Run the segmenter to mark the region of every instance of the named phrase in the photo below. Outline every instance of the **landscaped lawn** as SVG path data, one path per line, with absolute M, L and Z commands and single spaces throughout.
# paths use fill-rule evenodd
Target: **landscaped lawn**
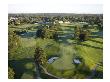
M 29 30 L 28 31 L 27 35 L 23 37 L 23 36 L 20 37 L 21 43 L 21 48 L 17 51 L 16 56 L 14 60 L 9 61 L 9 63 L 13 69 L 14 69 L 16 74 L 16 78 L 35 78 L 35 72 L 36 74 L 35 66 L 33 58 L 35 53 L 35 50 L 36 46 L 39 46 L 43 49 L 47 56 L 47 60 L 48 59 L 52 57 L 56 56 L 60 57 L 53 62 L 54 63 L 48 64 L 47 69 L 51 73 L 55 75 L 63 78 L 63 77 L 67 78 L 71 78 L 73 75 L 75 69 L 76 71 L 75 65 L 73 63 L 73 58 L 76 56 L 80 56 L 85 60 L 85 64 L 92 70 L 96 65 L 98 63 L 103 61 L 103 39 L 99 37 L 92 38 L 88 40 L 83 42 L 77 43 L 73 36 L 74 32 L 74 24 L 61 24 L 61 30 L 58 31 L 59 35 L 59 39 L 60 40 L 56 41 L 52 39 L 41 39 L 39 38 L 35 39 L 35 33 L 36 31 L 34 29 L 33 31 Z M 28 26 L 29 25 L 23 25 L 25 26 L 19 28 L 24 28 Z M 82 24 L 75 23 L 75 25 L 80 25 Z M 45 77 L 45 74 L 42 74 L 43 77 Z M 34 36 L 30 36 L 30 34 L 33 34 Z M 98 32 L 94 30 L 93 32 Z M 96 35 L 95 33 L 94 36 Z M 37 28 L 35 29 L 37 30 Z
M 103 61 L 103 39 L 101 38 L 92 38 L 89 40 L 82 42 L 78 44 L 72 44 L 73 43 L 75 42 L 74 39 L 71 39 L 72 37 L 64 35 L 67 34 L 69 35 L 72 31 L 71 30 L 72 29 L 72 30 L 75 29 L 71 27 L 71 28 L 67 27 L 63 25 L 61 28 L 62 28 L 62 33 L 64 33 L 59 35 L 61 36 L 65 36 L 60 38 L 59 37 L 60 43 L 60 51 L 59 49 L 60 58 L 59 58 L 56 60 L 51 64 L 53 68 L 59 70 L 59 71 L 62 70 L 74 70 L 74 66 L 75 67 L 73 63 L 72 65 L 73 59 L 73 57 L 76 56 L 81 56 L 85 61 L 85 63 L 91 70 L 95 68 L 95 67 L 98 63 Z M 67 28 L 69 29 L 71 29 L 67 31 Z M 71 44 L 67 44 L 67 43 L 71 43 Z M 57 75 L 56 73 L 55 75 Z
M 36 46 L 36 42 L 35 38 L 31 37 L 32 38 L 21 38 L 21 43 L 22 47 L 35 47 Z
M 96 65 L 96 64 L 103 61 L 103 52 L 102 47 L 103 49 L 103 44 L 101 43 L 99 43 L 91 41 L 84 41 L 86 42 L 82 42 L 81 45 L 76 45 L 76 50 L 78 54 L 82 56 L 85 60 L 85 62 L 92 70 Z M 101 38 L 100 41 L 102 40 Z
M 74 69 L 74 64 L 72 64 L 73 62 L 73 56 L 75 55 L 73 55 L 75 52 L 73 47 L 71 46 L 69 46 L 61 44 L 59 52 L 61 56 L 60 56 L 59 60 L 58 58 L 55 62 L 54 61 L 52 65 L 55 69 L 64 70 L 70 69 Z

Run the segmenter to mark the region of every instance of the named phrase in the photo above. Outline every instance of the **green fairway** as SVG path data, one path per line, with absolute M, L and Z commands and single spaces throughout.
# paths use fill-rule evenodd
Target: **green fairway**
M 35 47 L 36 45 L 36 41 L 33 37 L 31 38 L 21 38 L 21 45 L 24 47 Z
M 23 25 L 12 26 L 13 28 L 21 29 L 24 28 L 31 27 L 35 27 L 39 25 L 33 24 L 21 24 Z M 11 27 L 11 26 L 10 26 L 10 27 Z
M 70 28 L 63 25 L 61 28 L 62 28 L 62 33 L 64 33 L 59 35 L 61 36 L 65 36 L 60 38 L 59 37 L 60 43 L 60 51 L 59 49 L 60 58 L 59 58 L 52 63 L 53 68 L 59 70 L 74 70 L 74 64 L 72 64 L 73 60 L 73 57 L 78 56 L 80 56 L 84 58 L 85 62 L 85 63 L 91 70 L 94 69 L 94 68 L 96 65 L 98 63 L 102 61 L 103 61 L 103 50 L 102 52 L 103 46 L 103 39 L 101 38 L 92 38 L 87 41 L 82 42 L 77 44 L 72 44 L 76 41 L 70 36 L 66 36 L 67 33 L 67 35 L 71 34 L 72 31 L 73 33 L 74 28 L 70 27 Z M 69 43 L 71 44 L 66 44 Z M 68 29 L 70 30 L 67 30 Z
M 73 55 L 75 52 L 72 46 L 62 45 L 60 47 L 60 51 L 59 51 L 61 55 L 59 59 L 58 59 L 54 62 L 53 62 L 52 66 L 56 69 L 62 70 L 60 69 L 65 70 L 70 69 L 74 69 L 74 65 L 72 64 L 73 60 Z
M 39 38 L 35 39 L 34 37 L 30 37 L 30 34 L 25 35 L 25 38 L 21 36 L 21 42 L 22 48 L 17 51 L 20 53 L 17 53 L 16 58 L 17 59 L 19 59 L 12 62 L 11 62 L 12 64 L 11 65 L 15 67 L 13 67 L 17 72 L 18 76 L 24 79 L 27 78 L 34 78 L 35 70 L 34 61 L 33 63 L 27 60 L 27 63 L 24 62 L 20 62 L 18 65 L 18 60 L 20 61 L 21 59 L 26 58 L 33 58 L 33 57 L 35 50 L 36 46 L 43 48 L 47 56 L 47 59 L 51 57 L 58 56 L 59 58 L 53 62 L 53 63 L 49 65 L 50 67 L 51 68 L 47 67 L 47 70 L 49 70 L 49 72 L 57 76 L 62 77 L 69 78 L 69 76 L 73 75 L 74 71 L 75 69 L 76 71 L 75 65 L 73 63 L 73 58 L 76 56 L 80 56 L 85 60 L 85 64 L 92 70 L 96 65 L 98 63 L 102 61 L 103 59 L 103 51 L 102 53 L 103 45 L 103 39 L 98 37 L 92 38 L 86 41 L 78 43 L 76 43 L 76 39 L 75 41 L 73 36 L 74 32 L 74 28 L 73 24 L 62 24 L 59 31 L 58 30 L 59 36 L 59 40 L 57 42 L 52 39 L 41 39 Z M 90 36 L 96 36 L 97 34 L 95 32 L 99 33 L 98 32 L 98 31 L 93 30 L 91 31 L 95 33 L 94 34 Z M 19 67 L 21 67 L 22 71 L 18 73 Z M 27 31 L 30 32 L 34 33 L 36 31 L 29 31 L 31 30 Z M 61 70 L 65 70 L 64 73 L 61 73 Z M 20 73 L 21 75 L 18 74 Z M 16 67 L 15 65 L 16 63 Z M 51 67 L 52 65 L 52 69 Z M 30 69 L 31 71 L 29 71 Z M 34 71 L 32 71 L 33 69 Z M 23 66 L 22 64 L 23 63 Z
M 76 45 L 76 50 L 78 53 L 79 54 L 84 58 L 87 65 L 92 69 L 96 66 L 96 64 L 102 61 L 103 61 L 103 53 L 102 48 L 103 46 L 102 45 L 104 44 L 100 43 L 99 43 L 91 41 L 88 41 L 81 43 L 81 45 Z M 100 41 L 102 40 L 101 38 Z

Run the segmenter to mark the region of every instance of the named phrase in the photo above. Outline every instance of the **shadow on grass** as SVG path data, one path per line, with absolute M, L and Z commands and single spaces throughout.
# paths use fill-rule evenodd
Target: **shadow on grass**
M 66 36 L 64 37 L 60 37 L 58 41 L 58 42 L 63 43 L 70 44 L 72 43 L 70 43 L 66 40 L 70 39 L 71 40 L 74 38 L 71 36 Z M 80 42 L 76 43 L 78 42 L 74 43 L 73 44 L 75 44 L 83 46 L 89 47 L 97 49 L 101 49 L 102 50 L 104 48 L 99 47 L 86 44 L 81 44 Z M 93 40 L 89 40 L 97 43 L 103 44 L 104 43 L 99 41 Z
M 102 42 L 90 39 L 88 40 L 91 41 L 102 44 L 104 43 Z
M 34 59 L 32 58 L 24 58 L 26 59 L 14 60 L 9 60 L 9 64 L 8 65 L 13 68 L 13 69 L 15 73 L 15 79 L 20 79 L 24 73 L 31 70 L 32 74 L 33 72 L 33 78 L 34 76 L 34 70 L 32 70 L 36 67 L 34 65 L 32 66 L 27 66 L 26 68 L 26 64 L 30 63 L 34 64 Z
M 23 38 L 28 38 L 35 37 L 36 36 L 36 32 L 29 32 L 25 33 L 22 35 L 22 34 L 18 36 L 21 36 Z
M 93 38 L 103 38 L 103 36 L 94 35 L 96 36 L 93 35 L 88 37 Z
M 86 44 L 77 43 L 77 45 L 79 45 L 89 47 L 97 49 L 99 49 L 103 50 L 103 48 L 98 47 Z
M 57 42 L 67 44 L 71 44 L 66 40 L 70 38 L 60 38 Z
M 93 79 L 103 79 L 103 72 L 101 71 L 96 71 L 95 75 L 94 75 Z
M 44 73 L 41 73 L 42 80 L 43 79 L 57 79 Z
M 91 32 L 91 35 L 93 35 L 93 36 L 91 36 L 92 38 L 102 38 L 103 37 L 103 31 L 99 31 L 99 32 Z M 95 35 L 95 36 L 94 36 Z
M 95 35 L 103 36 L 103 31 L 99 31 L 97 32 L 93 32 L 90 34 Z
M 62 30 L 65 31 L 72 32 L 73 34 L 74 30 L 75 29 L 70 28 L 66 28 Z
M 59 36 L 59 38 L 58 42 L 63 43 L 69 44 L 68 43 L 70 42 L 67 41 L 68 39 L 72 40 L 74 38 L 74 34 L 72 33 L 66 33 L 64 34 Z
M 74 26 L 67 25 L 69 26 L 65 26 L 63 27 L 74 28 Z

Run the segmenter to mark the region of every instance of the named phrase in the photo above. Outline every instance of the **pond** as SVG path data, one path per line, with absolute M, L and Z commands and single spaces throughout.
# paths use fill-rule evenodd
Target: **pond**
M 59 58 L 60 57 L 51 57 L 48 61 L 49 64 L 53 63 L 55 60 Z

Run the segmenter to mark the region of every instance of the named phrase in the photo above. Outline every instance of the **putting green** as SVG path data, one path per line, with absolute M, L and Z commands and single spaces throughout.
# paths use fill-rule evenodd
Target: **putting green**
M 73 56 L 75 55 L 73 55 L 75 52 L 72 46 L 71 45 L 67 45 L 61 44 L 60 47 L 60 51 L 59 52 L 61 55 L 61 57 L 53 62 L 52 65 L 54 68 L 62 70 L 73 69 L 74 68 L 74 64 L 72 64 L 73 60 Z
M 68 70 L 68 69 L 74 69 L 75 66 L 74 66 L 74 64 L 71 63 L 73 62 L 73 57 L 75 52 L 73 45 L 69 45 L 67 44 L 66 40 L 68 40 L 70 38 L 70 36 L 66 36 L 65 33 L 70 34 L 71 32 L 74 32 L 73 30 L 74 30 L 74 28 L 65 27 L 65 25 L 62 25 L 61 29 L 62 29 L 63 34 L 61 36 L 64 38 L 61 38 L 59 40 L 61 40 L 63 43 L 60 44 L 60 50 L 59 50 L 59 53 L 61 55 L 60 58 L 59 58 L 52 63 L 52 65 L 55 69 L 59 69 L 59 70 Z M 63 36 L 64 36 L 64 37 Z

